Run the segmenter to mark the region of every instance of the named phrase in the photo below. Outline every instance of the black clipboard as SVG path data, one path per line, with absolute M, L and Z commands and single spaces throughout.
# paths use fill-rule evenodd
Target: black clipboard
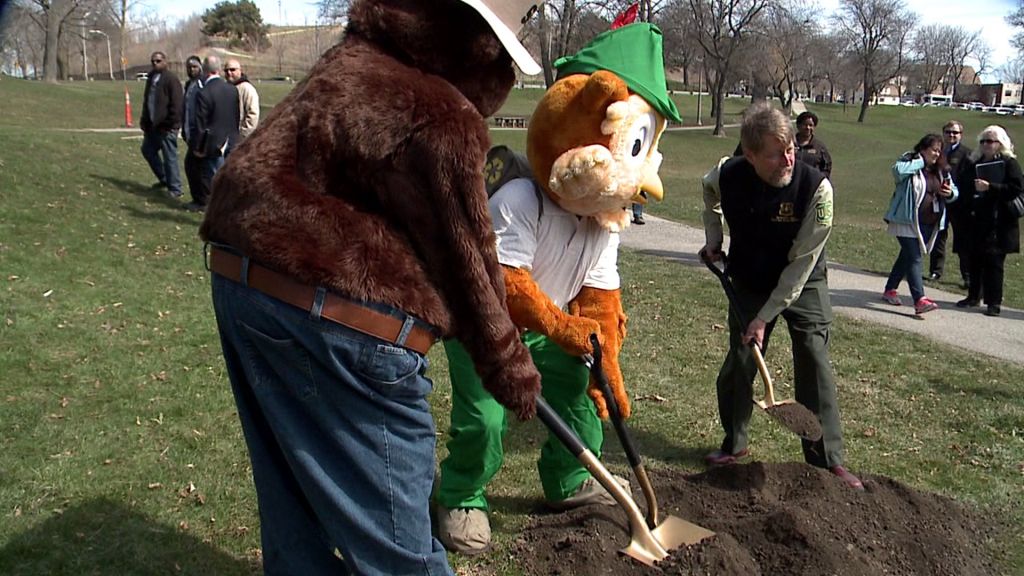
M 979 163 L 975 165 L 976 178 L 987 181 L 990 183 L 1002 183 L 1005 178 L 1005 163 L 1001 160 Z

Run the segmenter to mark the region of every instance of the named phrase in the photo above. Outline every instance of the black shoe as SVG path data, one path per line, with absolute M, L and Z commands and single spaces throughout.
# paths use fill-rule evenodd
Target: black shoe
M 1001 307 L 998 305 L 989 305 L 984 313 L 984 315 L 993 317 L 1001 315 Z
M 635 217 L 632 219 L 632 223 L 636 225 L 645 225 L 645 221 L 644 221 L 643 217 Z
M 195 202 L 190 202 L 182 206 L 184 207 L 182 208 L 190 212 L 204 212 L 206 206 Z
M 970 298 L 969 297 L 958 301 L 955 305 L 959 308 L 964 308 L 975 307 L 979 305 L 979 300 Z
M 939 281 L 941 278 L 941 273 L 936 272 L 932 272 L 929 277 L 929 279 L 935 281 Z

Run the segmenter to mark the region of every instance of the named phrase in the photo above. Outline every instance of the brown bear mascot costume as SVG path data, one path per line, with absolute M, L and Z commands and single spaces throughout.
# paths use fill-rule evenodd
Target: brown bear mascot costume
M 505 286 L 481 175 L 490 143 L 485 118 L 501 107 L 514 81 L 513 59 L 528 74 L 540 71 L 515 36 L 536 9 L 532 2 L 485 0 L 357 0 L 352 3 L 345 38 L 323 56 L 310 73 L 231 156 L 218 174 L 200 234 L 208 242 L 214 304 L 225 358 L 251 460 L 260 509 L 264 566 L 266 573 L 451 574 L 443 548 L 431 537 L 428 504 L 434 470 L 435 432 L 426 397 L 431 389 L 425 354 L 438 337 L 461 340 L 490 394 L 521 418 L 532 417 L 541 380 L 505 307 Z

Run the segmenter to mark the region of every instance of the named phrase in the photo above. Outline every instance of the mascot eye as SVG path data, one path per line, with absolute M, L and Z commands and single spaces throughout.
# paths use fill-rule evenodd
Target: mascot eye
M 653 145 L 656 124 L 657 120 L 653 112 L 639 114 L 631 120 L 620 135 L 621 141 L 625 145 L 620 148 L 624 156 L 621 160 L 635 169 L 639 169 L 647 160 Z

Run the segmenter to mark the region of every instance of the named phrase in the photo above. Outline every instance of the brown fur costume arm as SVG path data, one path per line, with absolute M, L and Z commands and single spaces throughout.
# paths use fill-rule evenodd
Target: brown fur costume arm
M 544 335 L 550 338 L 570 355 L 581 355 L 592 351 L 589 338 L 595 332 L 603 340 L 600 324 L 593 320 L 568 314 L 558 308 L 547 295 L 543 293 L 532 277 L 529 271 L 504 265 L 508 308 L 510 316 L 516 325 Z
M 622 344 L 626 335 L 626 316 L 622 308 L 620 290 L 605 290 L 585 286 L 573 301 L 569 302 L 569 310 L 572 314 L 595 320 L 600 324 L 604 338 L 602 345 L 602 368 L 607 377 L 616 402 L 624 418 L 629 418 L 631 411 L 630 400 L 626 391 L 618 359 Z M 608 411 L 604 396 L 592 380 L 588 393 L 594 401 L 599 416 L 603 419 L 608 419 Z

